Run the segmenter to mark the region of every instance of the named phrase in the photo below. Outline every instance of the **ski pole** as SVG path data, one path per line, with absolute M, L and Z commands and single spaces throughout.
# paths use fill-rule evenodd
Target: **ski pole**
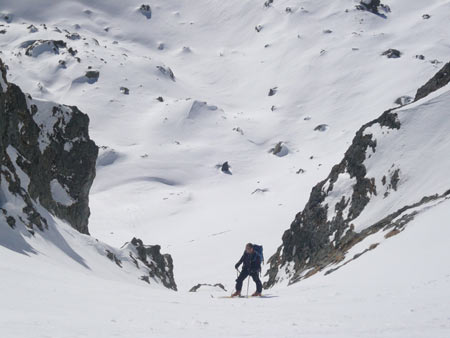
M 250 275 L 246 278 L 248 279 L 247 288 L 247 297 L 248 299 L 249 287 Z

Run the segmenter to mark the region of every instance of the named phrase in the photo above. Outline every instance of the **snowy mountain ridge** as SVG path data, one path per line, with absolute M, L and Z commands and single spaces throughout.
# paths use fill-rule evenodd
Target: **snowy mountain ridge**
M 311 276 L 324 269 L 328 269 L 325 274 L 333 272 L 365 253 L 378 247 L 382 240 L 381 231 L 385 239 L 398 235 L 415 216 L 421 212 L 426 211 L 450 198 L 450 183 L 445 156 L 450 150 L 450 123 L 448 107 L 450 102 L 450 93 L 449 89 L 450 75 L 448 64 L 427 83 L 435 85 L 425 93 L 426 87 L 421 87 L 416 97 L 420 100 L 403 107 L 387 111 L 379 118 L 364 125 L 358 132 L 341 163 L 333 168 L 328 178 L 313 188 L 309 201 L 303 211 L 297 215 L 289 230 L 284 233 L 282 245 L 270 260 L 270 265 L 268 287 L 285 279 L 292 283 Z M 361 241 L 365 241 L 365 246 L 354 256 L 347 257 L 347 252 Z M 430 163 L 441 163 L 437 166 L 430 166 Z

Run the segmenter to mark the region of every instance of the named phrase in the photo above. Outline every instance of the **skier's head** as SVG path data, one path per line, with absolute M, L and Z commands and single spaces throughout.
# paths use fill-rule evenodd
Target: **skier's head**
M 250 254 L 253 253 L 253 244 L 251 243 L 247 243 L 246 246 L 246 252 Z

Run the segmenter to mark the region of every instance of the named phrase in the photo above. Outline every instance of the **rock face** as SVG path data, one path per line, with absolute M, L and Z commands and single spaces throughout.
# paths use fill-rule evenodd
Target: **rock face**
M 88 219 L 90 213 L 88 203 L 89 190 L 94 180 L 98 148 L 89 137 L 88 130 L 89 118 L 75 107 L 66 106 L 50 102 L 35 100 L 23 93 L 19 87 L 7 82 L 5 65 L 0 61 L 1 76 L 0 81 L 0 227 L 8 226 L 31 237 L 36 235 L 36 229 L 40 230 L 50 243 L 54 240 L 54 235 L 46 235 L 55 230 L 54 216 L 65 221 L 81 233 L 88 234 Z M 177 289 L 173 273 L 173 262 L 170 255 L 160 253 L 160 245 L 144 245 L 141 240 L 135 238 L 119 250 L 93 239 L 87 239 L 85 235 L 78 241 L 90 244 L 84 250 L 102 254 L 112 262 L 117 268 L 150 284 L 157 283 L 173 290 Z M 106 158 L 100 159 L 100 165 L 107 165 L 113 163 L 117 155 L 112 150 Z M 77 231 L 71 236 L 76 238 Z
M 167 254 L 161 254 L 160 251 L 161 247 L 158 245 L 144 245 L 141 239 L 133 238 L 130 244 L 132 248 L 134 248 L 138 260 L 148 268 L 148 274 L 142 276 L 141 279 L 149 283 L 151 278 L 156 281 L 161 281 L 165 287 L 177 291 L 177 286 L 174 279 L 173 268 L 173 261 L 171 255 Z M 139 269 L 139 264 L 136 260 L 135 264 Z
M 416 181 L 428 180 L 425 174 L 415 171 L 423 159 L 407 155 L 415 151 L 431 152 L 438 145 L 425 145 L 427 137 L 411 146 L 406 140 L 417 140 L 417 131 L 427 127 L 432 128 L 437 138 L 443 138 L 438 144 L 448 137 L 448 124 L 445 120 L 445 108 L 450 96 L 448 91 L 441 100 L 436 99 L 433 103 L 402 110 L 393 109 L 385 112 L 378 118 L 362 126 L 354 138 L 342 161 L 333 167 L 328 177 L 313 188 L 308 201 L 302 212 L 297 214 L 289 229 L 282 235 L 282 244 L 269 260 L 268 280 L 265 284 L 266 288 L 286 279 L 290 285 L 325 269 L 327 275 L 363 254 L 378 247 L 378 243 L 374 243 L 349 260 L 346 256 L 349 249 L 369 236 L 380 231 L 386 232 L 384 238 L 388 238 L 402 231 L 408 222 L 421 210 L 450 197 L 450 181 L 442 170 L 439 183 L 436 187 L 423 189 L 428 191 L 428 195 L 411 185 Z M 442 79 L 446 70 L 442 70 L 432 79 L 430 88 L 437 88 L 444 83 L 435 79 Z M 391 194 L 396 194 L 401 185 L 406 185 L 402 195 L 389 199 Z M 373 212 L 365 210 L 369 203 L 378 212 Z M 404 180 L 402 170 L 407 170 Z M 407 165 L 400 168 L 401 162 Z M 365 212 L 363 219 L 358 218 Z M 426 115 L 421 110 L 428 110 Z M 426 147 L 418 150 L 418 146 Z M 407 125 L 402 127 L 402 121 Z
M 88 216 L 89 218 L 88 196 L 95 174 L 95 166 L 98 150 L 94 142 L 90 140 L 88 132 L 89 118 L 75 107 L 34 100 L 22 92 L 19 87 L 6 81 L 6 70 L 0 59 L 1 78 L 0 107 L 0 159 L 1 169 L 0 173 L 1 193 L 0 209 L 4 217 L 9 219 L 8 223 L 22 222 L 31 230 L 35 227 L 41 230 L 46 229 L 46 221 L 39 211 L 43 207 L 59 218 L 66 221 L 80 232 L 88 234 Z M 7 196 L 23 201 L 20 211 L 2 206 L 8 202 Z
M 418 90 L 415 97 L 415 101 L 425 97 L 431 93 L 441 88 L 450 83 L 450 61 L 432 78 L 423 86 L 420 88 Z

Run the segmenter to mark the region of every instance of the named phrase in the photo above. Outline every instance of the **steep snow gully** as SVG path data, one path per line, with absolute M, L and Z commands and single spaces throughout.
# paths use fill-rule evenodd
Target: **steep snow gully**
M 42 337 L 366 337 L 450 337 L 450 248 L 447 241 L 450 235 L 450 83 L 450 0 L 267 0 L 153 0 L 149 2 L 96 0 L 0 0 L 0 336 L 5 338 Z M 234 290 L 235 265 L 248 241 L 263 245 L 267 261 L 262 270 L 265 298 L 225 298 Z

